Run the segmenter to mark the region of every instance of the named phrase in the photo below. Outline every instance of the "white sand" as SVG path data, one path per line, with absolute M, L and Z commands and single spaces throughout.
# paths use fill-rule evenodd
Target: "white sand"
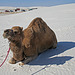
M 39 9 L 32 11 L 23 13 L 8 15 L 4 16 L 0 16 L 0 64 L 1 64 L 5 57 L 7 53 L 7 51 L 9 47 L 8 40 L 3 38 L 2 34 L 5 29 L 10 28 L 17 25 L 22 26 L 24 28 L 26 28 L 32 20 L 33 19 L 37 17 L 39 17 L 43 18 L 43 19 L 49 26 L 49 27 L 53 29 L 56 34 L 58 41 L 58 47 L 55 49 L 49 50 L 41 54 L 36 58 L 38 59 L 36 59 L 28 64 L 27 64 L 22 67 L 18 65 L 20 63 L 14 64 L 9 64 L 8 61 L 12 56 L 12 52 L 10 52 L 10 53 L 7 60 L 6 61 L 2 67 L 0 67 L 0 75 L 75 75 L 75 4 L 69 4 L 65 5 L 62 5 L 50 7 L 39 7 Z

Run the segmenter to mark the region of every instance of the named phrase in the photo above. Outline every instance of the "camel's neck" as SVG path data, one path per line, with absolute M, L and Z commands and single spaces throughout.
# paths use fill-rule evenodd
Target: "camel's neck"
M 21 45 L 22 39 L 22 37 L 17 37 L 15 38 L 13 37 L 8 39 L 10 43 L 17 45 Z

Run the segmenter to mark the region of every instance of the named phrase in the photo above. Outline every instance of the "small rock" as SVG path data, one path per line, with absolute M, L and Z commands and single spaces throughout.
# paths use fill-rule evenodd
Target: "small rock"
M 13 70 L 16 71 L 16 69 Z

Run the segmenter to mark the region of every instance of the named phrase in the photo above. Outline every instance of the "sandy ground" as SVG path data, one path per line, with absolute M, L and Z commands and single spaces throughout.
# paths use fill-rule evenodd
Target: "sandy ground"
M 24 65 L 25 66 L 21 66 L 17 65 L 21 62 L 19 62 L 16 64 L 9 64 L 8 62 L 11 57 L 12 57 L 12 53 L 11 51 L 6 61 L 2 67 L 0 67 L 0 75 L 75 75 L 75 4 L 68 4 L 66 5 L 62 5 L 50 7 L 39 7 L 39 9 L 33 11 L 22 13 L 15 14 L 3 16 L 0 16 L 0 64 L 1 64 L 5 57 L 7 53 L 7 51 L 9 48 L 8 40 L 3 38 L 3 31 L 8 28 L 11 28 L 13 26 L 20 26 L 24 28 L 25 29 L 34 18 L 39 17 L 43 18 L 43 19 L 48 25 L 51 29 L 53 29 L 56 34 L 58 41 L 58 45 L 56 49 L 52 49 L 45 52 L 44 52 L 37 57 L 38 58 L 34 60 L 28 64 Z

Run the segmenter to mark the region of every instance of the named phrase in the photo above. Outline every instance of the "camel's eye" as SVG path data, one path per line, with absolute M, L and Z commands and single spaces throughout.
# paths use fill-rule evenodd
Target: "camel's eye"
M 15 34 L 19 33 L 17 32 L 19 31 L 14 31 Z

